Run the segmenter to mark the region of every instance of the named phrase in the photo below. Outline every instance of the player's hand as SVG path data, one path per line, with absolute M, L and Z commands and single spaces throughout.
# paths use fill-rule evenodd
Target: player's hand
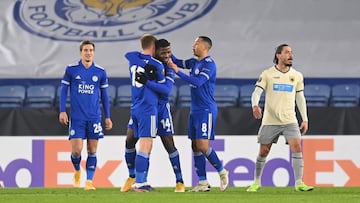
M 171 58 L 170 58 L 167 63 L 167 66 L 171 68 L 176 72 L 174 73 L 178 73 L 179 69 L 177 65 L 173 62 Z
M 300 126 L 300 130 L 303 136 L 304 135 L 305 135 L 308 130 L 308 121 L 303 121 Z
M 262 117 L 262 109 L 258 106 L 254 106 L 252 107 L 253 113 L 253 115 L 255 119 L 261 119 Z
M 105 130 L 111 130 L 113 126 L 113 124 L 110 118 L 106 118 L 105 121 Z
M 147 74 L 149 78 L 149 80 L 155 80 L 156 78 L 156 72 L 157 70 L 155 66 L 148 64 L 146 64 L 144 68 L 146 73 L 147 73 Z
M 140 72 L 136 72 L 135 75 L 135 81 L 136 81 L 144 85 L 146 85 L 146 84 L 148 80 L 145 74 L 146 73 Z
M 59 122 L 64 125 L 68 125 L 69 122 L 68 117 L 66 112 L 60 112 L 59 117 Z

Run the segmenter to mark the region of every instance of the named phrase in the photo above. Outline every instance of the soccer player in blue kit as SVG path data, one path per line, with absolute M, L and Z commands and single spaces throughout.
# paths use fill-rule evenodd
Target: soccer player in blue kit
M 105 118 L 105 129 L 108 130 L 112 129 L 112 122 L 110 118 L 110 106 L 108 92 L 108 79 L 105 69 L 93 62 L 95 47 L 94 43 L 86 40 L 81 42 L 80 47 L 80 52 L 81 60 L 77 63 L 66 66 L 65 73 L 61 81 L 60 109 L 59 120 L 61 124 L 69 125 L 69 139 L 71 143 L 71 160 L 75 170 L 74 175 L 74 187 L 80 187 L 81 169 L 80 170 L 81 152 L 83 148 L 83 140 L 87 138 L 87 150 L 88 154 L 86 162 L 86 177 L 85 190 L 96 190 L 92 182 L 97 163 L 97 158 L 96 154 L 98 143 L 98 139 L 103 138 L 104 134 L 102 124 L 102 113 L 100 107 L 100 97 L 103 106 Z M 70 123 L 66 110 L 66 104 L 67 92 L 70 87 Z
M 145 83 L 144 79 L 156 80 L 156 82 L 160 84 L 165 83 L 164 68 L 162 63 L 154 58 L 155 52 L 155 44 L 156 38 L 150 34 L 145 34 L 141 39 L 142 54 L 148 55 L 147 66 L 143 64 L 139 64 L 138 60 L 129 61 L 130 80 L 131 84 L 132 92 L 131 119 L 133 122 L 134 137 L 139 139 L 139 150 L 135 158 L 135 177 L 134 192 L 148 192 L 154 190 L 147 181 L 147 175 L 149 168 L 149 161 L 153 140 L 156 136 L 158 127 L 158 104 L 159 98 L 158 93 L 149 88 Z
M 205 192 L 210 190 L 210 185 L 207 180 L 206 171 L 206 158 L 218 172 L 220 177 L 220 190 L 225 191 L 228 186 L 228 171 L 224 168 L 222 163 L 219 159 L 214 149 L 210 148 L 210 140 L 213 140 L 215 136 L 215 127 L 217 115 L 217 105 L 214 98 L 214 93 L 216 78 L 216 65 L 212 58 L 207 54 L 212 46 L 211 38 L 204 36 L 197 37 L 193 46 L 193 54 L 197 57 L 197 61 L 190 69 L 190 76 L 187 75 L 179 70 L 178 66 L 170 59 L 168 62 L 168 66 L 174 69 L 175 73 L 182 79 L 189 83 L 191 88 L 191 103 L 188 127 L 188 136 L 191 140 L 196 172 L 199 178 L 199 184 L 189 191 L 194 192 Z
M 146 76 L 144 75 L 139 76 L 139 82 L 145 85 L 159 94 L 158 115 L 158 130 L 157 134 L 159 135 L 164 146 L 169 155 L 170 162 L 174 171 L 176 182 L 175 192 L 185 192 L 185 186 L 183 181 L 180 163 L 179 153 L 175 146 L 173 138 L 174 131 L 169 102 L 169 94 L 174 84 L 175 74 L 173 70 L 166 66 L 167 61 L 169 60 L 172 54 L 170 44 L 166 39 L 160 39 L 155 42 L 156 51 L 155 58 L 163 62 L 165 70 L 165 76 L 166 80 L 165 85 L 156 83 L 156 81 L 147 80 Z M 138 139 L 134 137 L 132 124 L 130 119 L 126 141 L 125 157 L 129 171 L 129 176 L 121 190 L 122 192 L 126 192 L 130 190 L 135 180 L 135 171 L 134 173 L 136 150 L 135 145 Z M 146 66 L 146 61 L 150 60 L 150 56 L 142 54 L 139 52 L 135 51 L 126 53 L 126 58 L 130 61 L 137 61 L 136 63 L 144 67 Z

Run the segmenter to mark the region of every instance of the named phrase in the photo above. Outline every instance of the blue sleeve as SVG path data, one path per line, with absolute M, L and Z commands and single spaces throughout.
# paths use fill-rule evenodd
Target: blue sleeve
M 196 64 L 197 63 L 197 59 L 193 58 L 191 58 L 186 60 L 185 61 L 185 65 L 186 69 L 192 69 Z
M 197 61 L 197 59 L 193 58 L 192 58 L 185 60 L 179 59 L 177 58 L 173 55 L 171 55 L 171 58 L 174 63 L 179 67 L 185 69 L 190 69 L 195 66 L 195 65 Z
M 59 103 L 60 101 L 59 108 L 60 112 L 65 112 L 66 110 L 66 104 L 68 89 L 68 85 L 64 84 L 61 84 L 61 89 L 60 98 Z
M 162 94 L 166 94 L 166 95 L 170 94 L 171 90 L 173 86 L 173 82 L 172 81 L 167 79 L 165 83 L 162 83 L 160 84 L 153 81 L 148 81 L 146 84 L 146 86 L 150 88 L 152 90 L 158 93 Z
M 101 97 L 101 103 L 102 101 L 105 117 L 106 118 L 110 118 L 110 104 L 108 90 L 108 78 L 106 72 L 107 71 L 103 71 L 100 83 Z
M 181 68 L 185 68 L 184 60 L 180 59 L 179 59 L 172 54 L 171 57 L 172 61 L 179 67 Z
M 165 73 L 165 69 L 163 63 L 158 60 L 157 60 L 153 58 L 150 59 L 152 60 L 149 60 L 148 64 L 152 65 L 156 67 L 156 73 L 155 71 L 156 77 L 156 81 L 159 83 L 165 83 L 166 81 L 164 73 Z
M 177 75 L 184 80 L 189 83 L 197 87 L 199 87 L 205 83 L 208 79 L 203 75 L 199 74 L 197 77 L 189 76 L 184 73 L 180 71 L 178 71 Z
M 131 52 L 127 52 L 125 55 L 126 58 L 130 61 L 135 64 L 137 64 L 143 67 L 145 67 L 146 64 L 144 60 L 142 60 L 140 56 L 143 55 L 139 52 L 137 51 L 133 51 Z
M 105 117 L 106 118 L 110 118 L 110 105 L 108 92 L 108 88 L 101 88 L 101 99 L 103 106 Z

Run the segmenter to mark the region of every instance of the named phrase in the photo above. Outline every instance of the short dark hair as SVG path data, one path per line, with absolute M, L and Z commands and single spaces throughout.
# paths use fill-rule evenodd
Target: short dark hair
M 209 51 L 211 49 L 212 45 L 212 41 L 209 37 L 205 36 L 200 36 L 197 38 L 200 38 L 205 42 L 208 44 Z
M 94 50 L 95 50 L 95 45 L 92 41 L 88 40 L 85 40 L 81 42 L 80 45 L 80 51 L 82 51 L 83 47 L 83 46 L 88 45 L 92 45 Z
M 165 39 L 160 39 L 156 41 L 155 44 L 155 49 L 161 48 L 165 48 L 170 46 L 170 42 Z
M 284 47 L 289 46 L 288 44 L 282 44 L 280 45 L 276 48 L 274 57 L 273 62 L 273 63 L 277 65 L 278 63 L 278 59 L 276 55 L 278 54 L 282 54 L 281 53 Z

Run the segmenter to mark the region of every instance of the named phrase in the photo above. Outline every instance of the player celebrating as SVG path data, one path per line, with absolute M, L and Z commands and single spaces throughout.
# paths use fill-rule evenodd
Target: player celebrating
M 70 86 L 70 109 L 71 115 L 69 129 L 69 138 L 71 142 L 71 160 L 75 169 L 74 176 L 74 186 L 79 188 L 81 173 L 80 167 L 81 157 L 81 152 L 83 148 L 83 140 L 87 138 L 87 148 L 88 156 L 86 162 L 86 174 L 87 178 L 85 186 L 85 190 L 96 190 L 92 182 L 97 163 L 97 159 L 96 152 L 98 144 L 98 139 L 103 138 L 104 134 L 102 126 L 102 114 L 100 108 L 99 101 L 100 95 L 103 106 L 105 117 L 105 129 L 109 131 L 112 127 L 112 122 L 110 118 L 110 106 L 108 92 L 108 79 L 105 69 L 99 66 L 93 62 L 95 47 L 94 43 L 90 41 L 83 41 L 80 45 L 80 53 L 81 59 L 78 63 L 66 66 L 65 74 L 61 82 L 60 111 L 59 118 L 60 124 L 69 125 L 69 120 L 66 111 L 66 101 L 68 89 Z
M 305 185 L 302 180 L 303 172 L 303 161 L 301 145 L 301 134 L 300 129 L 304 135 L 308 129 L 308 120 L 306 107 L 306 103 L 303 91 L 304 90 L 303 75 L 292 67 L 293 55 L 291 47 L 285 43 L 277 47 L 273 61 L 275 65 L 262 72 L 257 82 L 251 99 L 252 103 L 253 115 L 256 119 L 263 119 L 258 135 L 258 141 L 260 145 L 259 153 L 256 160 L 255 179 L 254 183 L 246 190 L 249 192 L 256 192 L 260 187 L 260 176 L 264 167 L 267 156 L 271 149 L 272 143 L 277 143 L 279 136 L 283 135 L 290 146 L 292 154 L 292 166 L 294 170 L 295 180 L 295 191 L 311 191 L 314 187 Z M 262 110 L 258 105 L 262 91 L 266 91 L 264 114 L 262 118 Z M 302 122 L 299 128 L 295 110 L 296 103 L 302 118 Z
M 216 65 L 212 58 L 208 54 L 212 44 L 211 38 L 204 36 L 197 37 L 193 46 L 193 51 L 198 60 L 190 70 L 190 76 L 187 75 L 178 70 L 178 66 L 170 59 L 168 63 L 168 66 L 174 69 L 175 73 L 182 79 L 189 83 L 191 88 L 191 105 L 190 109 L 188 137 L 192 142 L 192 148 L 196 171 L 199 178 L 199 184 L 192 189 L 191 192 L 205 192 L 210 190 L 210 186 L 207 180 L 206 173 L 206 158 L 218 172 L 220 177 L 220 190 L 225 191 L 228 185 L 228 171 L 224 168 L 215 151 L 210 146 L 210 140 L 213 140 L 215 136 L 215 126 L 217 115 L 217 105 L 214 98 L 214 93 L 216 77 Z
M 175 192 L 185 192 L 185 188 L 182 176 L 181 168 L 180 164 L 179 153 L 175 146 L 173 138 L 174 133 L 169 101 L 169 94 L 173 86 L 175 76 L 174 71 L 165 65 L 171 56 L 171 50 L 170 43 L 164 39 L 160 39 L 155 42 L 156 49 L 155 58 L 163 62 L 165 69 L 165 73 L 166 81 L 165 86 L 152 81 L 148 81 L 145 75 L 142 75 L 141 83 L 147 86 L 154 91 L 159 93 L 158 116 L 159 114 L 158 127 L 158 133 L 165 148 L 169 155 L 169 158 L 176 177 L 176 183 Z M 129 171 L 129 176 L 121 190 L 122 192 L 126 192 L 130 190 L 135 178 L 134 169 L 135 156 L 136 152 L 135 145 L 137 141 L 133 134 L 132 126 L 131 119 L 128 127 L 128 131 L 126 141 L 125 157 Z M 134 61 L 138 60 L 138 64 L 146 65 L 145 60 L 149 60 L 149 56 L 144 55 L 139 52 L 130 52 L 126 54 L 127 60 Z
M 159 83 L 165 83 L 165 78 L 163 74 L 164 68 L 162 63 L 152 57 L 155 53 L 155 43 L 156 39 L 153 35 L 147 34 L 141 38 L 142 53 L 149 56 L 148 65 L 146 67 L 134 60 L 129 61 L 130 78 L 132 89 L 132 95 L 131 118 L 133 122 L 134 137 L 139 139 L 140 146 L 139 147 L 139 151 L 136 155 L 135 160 L 135 176 L 136 180 L 134 190 L 136 192 L 148 192 L 154 190 L 147 181 L 147 175 L 149 167 L 149 159 L 153 141 L 152 139 L 156 136 L 158 121 L 158 94 L 143 83 L 145 83 L 144 79 L 155 79 Z

